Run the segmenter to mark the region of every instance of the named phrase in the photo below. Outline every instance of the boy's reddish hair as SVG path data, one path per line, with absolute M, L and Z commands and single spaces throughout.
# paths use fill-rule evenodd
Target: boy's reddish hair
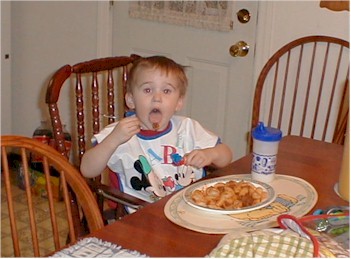
M 180 96 L 184 96 L 186 94 L 186 90 L 188 85 L 187 77 L 185 71 L 185 67 L 166 57 L 162 56 L 150 56 L 152 57 L 140 58 L 134 62 L 132 68 L 130 69 L 127 88 L 127 92 L 131 92 L 138 72 L 141 69 L 146 69 L 144 68 L 153 69 L 158 69 L 167 74 L 171 73 L 178 78 L 179 82 L 178 86 L 180 91 Z

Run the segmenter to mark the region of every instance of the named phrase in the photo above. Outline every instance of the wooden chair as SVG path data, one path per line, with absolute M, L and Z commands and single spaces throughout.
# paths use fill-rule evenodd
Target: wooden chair
M 259 121 L 263 121 L 266 125 L 279 128 L 283 131 L 283 135 L 297 135 L 329 142 L 343 144 L 345 135 L 349 108 L 348 102 L 349 60 L 349 42 L 337 38 L 325 36 L 307 36 L 292 41 L 281 48 L 267 61 L 258 78 L 254 95 L 251 125 L 252 128 L 256 127 Z M 250 150 L 252 150 L 252 142 L 250 137 Z
M 74 163 L 79 167 L 81 159 L 86 150 L 91 146 L 91 138 L 107 125 L 124 115 L 126 109 L 124 98 L 128 76 L 128 69 L 139 56 L 135 55 L 125 56 L 102 58 L 79 63 L 74 65 L 66 65 L 57 70 L 52 77 L 47 88 L 46 99 L 49 109 L 53 131 L 53 137 L 55 141 L 57 150 L 63 155 L 69 158 L 68 150 L 66 146 L 63 132 L 62 121 L 64 116 L 60 112 L 59 105 L 68 105 L 75 111 L 68 115 L 66 120 L 70 122 L 76 130 L 72 132 L 72 145 Z M 101 183 L 101 178 L 99 177 L 89 182 L 90 185 L 97 194 L 99 207 L 104 216 L 105 222 L 111 217 L 104 209 L 104 200 L 112 200 L 118 204 L 116 212 L 112 217 L 121 218 L 124 214 L 124 206 L 128 206 L 132 208 L 137 209 L 148 203 L 126 194 L 117 189 Z M 59 94 L 67 88 L 71 91 L 75 90 L 75 96 L 71 98 L 68 94 Z
M 71 243 L 77 242 L 77 233 L 74 227 L 70 202 L 71 198 L 68 191 L 69 188 L 75 195 L 80 208 L 85 216 L 90 231 L 98 230 L 104 226 L 100 211 L 94 196 L 90 189 L 77 169 L 67 161 L 67 159 L 51 147 L 33 139 L 21 136 L 1 136 L 2 178 L 6 191 L 6 200 L 8 207 L 8 212 L 2 211 L 2 220 L 8 217 L 10 222 L 14 253 L 16 257 L 24 256 L 21 252 L 20 239 L 24 238 L 23 232 L 19 232 L 19 228 L 24 226 L 23 220 L 24 214 L 28 213 L 29 222 L 25 226 L 31 234 L 31 239 L 26 241 L 26 245 L 32 242 L 33 253 L 34 257 L 45 256 L 66 246 L 66 239 L 68 232 Z M 40 203 L 40 208 L 37 207 L 39 197 L 32 194 L 33 188 L 33 172 L 30 168 L 30 161 L 29 156 L 34 154 L 42 158 L 46 183 L 45 202 L 46 206 L 44 209 L 44 203 Z M 66 220 L 63 221 L 62 211 L 57 211 L 58 206 L 54 199 L 54 188 L 51 182 L 51 173 L 54 167 L 59 174 L 60 184 L 65 210 Z M 16 188 L 13 184 L 16 173 L 21 175 L 22 182 L 26 200 L 24 198 L 21 205 L 17 199 L 16 201 L 17 196 L 14 192 Z M 52 250 L 48 251 L 49 242 L 41 242 L 41 239 L 50 234 L 43 232 L 41 224 L 46 220 L 51 220 Z M 10 153 L 16 153 L 18 158 L 20 169 L 14 172 L 14 160 L 8 160 Z M 64 235 L 64 240 L 60 240 L 62 233 L 60 229 L 63 225 L 67 225 L 67 231 Z M 46 217 L 38 212 L 48 211 Z M 23 211 L 24 203 L 27 204 L 28 210 Z M 42 254 L 41 250 L 45 248 L 48 254 Z M 4 221 L 2 222 L 2 228 L 5 228 Z

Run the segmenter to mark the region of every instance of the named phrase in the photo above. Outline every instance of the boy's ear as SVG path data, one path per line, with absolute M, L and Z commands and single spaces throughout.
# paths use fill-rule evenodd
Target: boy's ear
M 125 99 L 126 105 L 129 107 L 127 108 L 134 109 L 135 109 L 135 106 L 133 97 L 131 93 L 126 93 L 125 95 Z
M 179 98 L 178 101 L 176 108 L 176 110 L 177 112 L 181 110 L 183 108 L 184 102 L 184 98 L 185 100 L 184 96 L 183 96 Z

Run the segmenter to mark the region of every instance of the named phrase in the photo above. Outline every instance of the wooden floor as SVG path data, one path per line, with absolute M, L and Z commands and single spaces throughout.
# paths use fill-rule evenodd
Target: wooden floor
M 20 248 L 22 252 L 21 257 L 33 257 L 31 234 L 29 230 L 29 220 L 26 197 L 24 191 L 18 187 L 14 179 L 12 186 L 14 191 L 15 209 L 15 214 L 18 219 L 17 224 L 20 242 Z M 40 244 L 41 256 L 55 250 L 54 247 L 52 235 L 50 217 L 48 207 L 48 200 L 42 197 L 34 196 L 35 197 L 34 201 L 36 209 L 36 218 L 38 226 L 39 244 Z M 1 183 L 1 257 L 13 257 L 14 255 L 10 228 L 5 188 L 2 180 Z M 65 245 L 68 229 L 65 220 L 66 213 L 63 202 L 58 202 L 55 206 L 56 212 L 59 218 L 59 222 L 58 222 L 60 234 L 60 242 Z

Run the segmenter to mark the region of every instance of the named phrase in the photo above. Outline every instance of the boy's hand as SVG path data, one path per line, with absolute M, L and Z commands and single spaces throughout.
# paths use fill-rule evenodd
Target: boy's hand
M 132 117 L 127 117 L 120 120 L 116 127 L 114 129 L 111 134 L 116 141 L 120 144 L 122 144 L 129 140 L 130 138 L 140 132 L 140 122 L 138 118 L 134 116 Z
M 209 150 L 205 149 L 194 150 L 184 156 L 185 164 L 189 166 L 193 166 L 197 168 L 201 168 L 210 165 L 212 162 L 211 152 Z
M 186 165 L 195 166 L 193 167 L 201 168 L 207 166 L 212 165 L 219 168 L 226 166 L 231 162 L 232 158 L 232 152 L 230 148 L 226 145 L 222 143 L 221 143 L 219 144 L 218 144 L 213 147 L 202 149 L 193 150 L 184 156 L 185 162 Z

